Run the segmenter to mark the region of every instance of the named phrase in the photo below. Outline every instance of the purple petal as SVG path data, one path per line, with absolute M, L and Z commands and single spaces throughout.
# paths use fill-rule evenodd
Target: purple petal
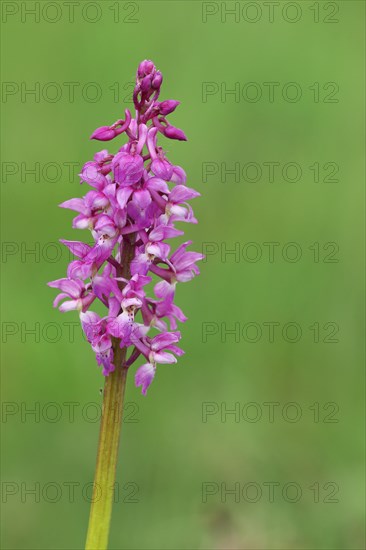
M 142 386 L 142 395 L 146 395 L 147 390 L 154 379 L 156 368 L 152 363 L 147 363 L 141 366 L 140 366 L 135 375 L 135 383 L 136 387 Z
M 124 312 L 115 318 L 110 318 L 107 322 L 107 330 L 109 334 L 115 337 L 120 338 L 124 338 L 131 333 L 133 326 L 133 322 L 131 321 L 127 312 Z
M 118 204 L 119 204 L 120 208 L 124 209 L 127 203 L 129 198 L 133 191 L 134 190 L 130 187 L 123 187 L 118 189 L 116 196 Z
M 150 240 L 153 241 L 161 241 L 164 239 L 176 237 L 184 234 L 184 232 L 173 227 L 174 226 L 165 225 L 161 225 L 153 229 L 149 235 Z
M 155 175 L 157 177 L 167 181 L 170 181 L 171 177 L 173 173 L 173 167 L 168 161 L 161 159 L 156 158 L 158 159 L 153 160 L 152 164 L 151 165 L 151 169 Z
M 160 282 L 156 284 L 154 288 L 154 292 L 157 297 L 161 299 L 165 299 L 169 296 L 173 295 L 174 297 L 175 289 L 175 285 L 170 284 L 166 281 L 160 281 Z
M 78 279 L 61 278 L 63 279 L 54 280 L 48 283 L 48 286 L 59 289 L 74 298 L 79 298 L 80 294 L 84 287 L 84 283 Z
M 87 212 L 87 208 L 85 207 L 84 200 L 80 198 L 74 198 L 63 202 L 63 203 L 59 204 L 59 207 L 63 208 L 67 208 L 75 211 L 81 213 L 86 214 Z
M 174 355 L 171 354 L 166 352 L 155 352 L 154 355 L 154 359 L 157 363 L 164 364 L 172 364 L 177 362 L 177 360 Z
M 147 207 L 151 202 L 151 198 L 150 193 L 146 190 L 141 189 L 134 192 L 132 200 L 135 205 L 142 210 L 146 209 Z
M 79 299 L 77 300 L 70 300 L 66 301 L 58 307 L 60 312 L 65 312 L 69 311 L 76 310 L 78 309 L 81 303 Z
M 194 198 L 200 196 L 200 193 L 195 190 L 188 187 L 184 185 L 178 185 L 174 187 L 174 188 L 171 192 L 169 198 L 169 202 L 177 203 L 181 203 Z
M 68 299 L 71 297 L 67 294 L 65 293 L 61 293 L 57 295 L 53 302 L 53 307 L 57 307 L 60 301 L 64 299 Z
M 181 333 L 179 331 L 175 332 L 168 332 L 159 334 L 153 338 L 151 346 L 152 351 L 158 351 L 170 345 L 179 341 L 181 337 Z
M 115 178 L 118 183 L 122 185 L 129 185 L 136 184 L 141 178 L 143 174 L 144 168 L 144 163 L 143 158 L 139 155 L 132 155 L 128 153 L 124 152 L 119 152 L 114 158 L 112 162 Z
M 91 249 L 91 247 L 85 243 L 78 241 L 70 241 L 61 239 L 60 242 L 69 248 L 70 251 L 76 256 L 80 258 L 84 258 Z
M 173 345 L 169 345 L 167 349 L 173 352 L 175 355 L 180 356 L 184 355 L 185 353 L 182 349 L 177 346 Z
M 162 179 L 157 177 L 152 177 L 147 180 L 146 184 L 146 188 L 151 189 L 168 195 L 170 192 L 169 188 L 165 180 Z
M 171 181 L 176 184 L 185 184 L 186 182 L 187 177 L 185 172 L 183 168 L 177 165 L 173 167 L 173 175 L 172 173 Z

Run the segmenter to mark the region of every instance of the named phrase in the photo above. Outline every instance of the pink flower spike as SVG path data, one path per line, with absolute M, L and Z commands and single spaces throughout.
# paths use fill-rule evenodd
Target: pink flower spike
M 145 396 L 155 376 L 157 364 L 173 364 L 185 352 L 178 346 L 181 336 L 177 326 L 188 319 L 176 303 L 177 283 L 189 281 L 200 273 L 196 263 L 203 258 L 202 254 L 186 250 L 190 242 L 183 243 L 172 253 L 171 239 L 185 235 L 176 222 L 197 223 L 189 201 L 199 196 L 199 192 L 186 186 L 187 176 L 182 166 L 173 164 L 160 144 L 161 136 L 180 141 L 187 140 L 184 132 L 169 123 L 168 118 L 181 102 L 170 99 L 158 101 L 164 77 L 151 60 L 144 60 L 138 66 L 132 100 L 136 111 L 125 110 L 124 118 L 119 114 L 112 125 L 98 127 L 93 133 L 90 139 L 109 142 L 120 135 L 121 141 L 112 153 L 105 149 L 100 150 L 81 168 L 80 181 L 90 187 L 84 196 L 67 199 L 59 206 L 74 211 L 72 228 L 87 230 L 88 234 L 84 242 L 77 240 L 60 240 L 75 257 L 68 265 L 66 277 L 49 282 L 49 286 L 59 290 L 53 304 L 62 312 L 77 310 L 80 315 L 80 322 L 104 376 L 109 376 L 117 367 L 130 368 L 141 355 L 146 359 L 136 372 L 135 382 Z M 90 310 L 94 301 L 106 311 L 100 315 Z M 121 362 L 120 348 L 132 348 L 122 355 L 128 359 L 115 365 L 116 358 Z

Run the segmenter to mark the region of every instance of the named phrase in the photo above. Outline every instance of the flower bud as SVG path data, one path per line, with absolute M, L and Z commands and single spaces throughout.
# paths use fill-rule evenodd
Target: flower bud
M 162 83 L 163 79 L 163 77 L 160 71 L 157 71 L 155 75 L 152 80 L 152 86 L 155 90 L 159 89 Z
M 93 139 L 101 141 L 108 141 L 112 139 L 116 136 L 116 133 L 114 129 L 112 129 L 108 126 L 103 126 L 96 129 L 91 136 L 90 139 Z
M 153 62 L 149 60 L 144 60 L 144 61 L 140 63 L 137 73 L 139 78 L 143 78 L 145 76 L 150 74 L 154 71 L 155 67 Z
M 94 139 L 102 141 L 108 141 L 126 131 L 130 124 L 131 120 L 131 115 L 130 111 L 126 108 L 125 113 L 126 117 L 125 120 L 119 120 L 110 126 L 103 126 L 96 129 L 91 136 L 90 139 Z
M 173 112 L 180 103 L 179 101 L 173 100 L 166 100 L 162 102 L 157 106 L 161 115 L 165 116 Z
M 187 141 L 187 138 L 182 130 L 180 130 L 180 129 L 170 125 L 171 126 L 167 126 L 164 130 L 164 135 L 169 138 L 172 139 L 183 141 Z
M 149 76 L 145 76 L 142 81 L 140 86 L 141 90 L 142 93 L 146 94 L 150 91 L 151 85 L 151 76 L 147 75 Z

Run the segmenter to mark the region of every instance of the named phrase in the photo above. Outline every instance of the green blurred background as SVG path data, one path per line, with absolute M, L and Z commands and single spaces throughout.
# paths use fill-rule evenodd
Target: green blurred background
M 176 1 L 109 2 L 74 2 L 73 23 L 66 2 L 2 2 L 2 241 L 2 324 L 3 458 L 2 546 L 6 549 L 82 549 L 89 515 L 88 485 L 93 479 L 99 423 L 94 421 L 101 404 L 102 376 L 79 330 L 77 313 L 61 314 L 51 306 L 55 293 L 45 282 L 64 276 L 69 256 L 56 245 L 59 238 L 78 239 L 82 234 L 71 229 L 72 214 L 57 208 L 58 203 L 87 191 L 78 185 L 77 171 L 99 148 L 87 139 L 94 129 L 122 117 L 138 62 L 150 57 L 165 76 L 161 97 L 179 99 L 182 104 L 170 120 L 188 134 L 188 143 L 164 143 L 172 161 L 185 167 L 189 184 L 203 194 L 193 205 L 200 225 L 184 227 L 196 250 L 209 252 L 200 277 L 178 288 L 177 301 L 190 320 L 182 327 L 184 355 L 175 366 L 161 365 L 146 398 L 140 395 L 130 374 L 126 393 L 127 419 L 123 427 L 118 471 L 119 497 L 114 509 L 110 545 L 114 549 L 356 549 L 363 548 L 364 480 L 363 262 L 364 98 L 364 3 L 360 1 L 278 3 L 271 23 L 268 2 L 239 2 L 236 15 L 225 14 L 235 3 Z M 224 175 L 223 168 L 261 166 L 262 177 Z M 302 177 L 292 182 L 281 174 L 286 163 L 299 163 Z M 301 327 L 300 341 L 291 343 L 293 325 L 283 337 L 282 329 L 289 321 Z M 268 162 L 278 162 L 273 183 L 268 179 Z M 295 81 L 303 96 L 291 103 L 295 88 L 286 85 Z M 273 261 L 269 261 L 267 242 L 277 242 Z M 268 322 L 277 322 L 273 343 L 268 337 Z M 273 101 L 269 100 L 267 82 L 276 82 Z M 294 251 L 293 242 L 301 252 L 299 261 L 288 261 Z M 273 500 L 267 495 L 270 481 L 277 485 Z M 220 94 L 239 86 L 240 97 Z M 254 86 L 262 91 L 262 97 L 253 103 Z M 273 418 L 269 417 L 269 402 L 276 403 Z M 319 163 L 319 182 L 314 175 L 314 163 Z M 254 246 L 263 255 L 253 262 Z M 240 257 L 224 254 L 235 247 Z M 225 415 L 225 410 L 236 408 L 237 415 Z M 212 95 L 203 96 L 209 82 Z M 75 487 L 74 498 L 69 498 L 71 484 Z M 73 101 L 67 91 L 75 85 Z M 236 327 L 237 336 L 224 332 Z M 240 494 L 224 493 L 236 487 Z M 37 95 L 24 94 L 33 87 Z

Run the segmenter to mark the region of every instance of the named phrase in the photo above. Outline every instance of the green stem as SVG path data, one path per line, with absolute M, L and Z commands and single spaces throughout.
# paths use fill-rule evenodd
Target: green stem
M 113 338 L 113 346 L 115 370 L 106 377 L 103 396 L 103 403 L 95 474 L 92 501 L 85 550 L 107 550 L 112 510 L 120 434 L 122 421 L 122 414 L 127 373 L 128 369 L 123 366 L 126 358 L 126 348 L 120 348 L 120 340 Z M 134 248 L 133 243 L 134 237 L 124 237 L 124 245 L 121 271 L 118 275 L 127 279 L 130 277 L 130 263 L 133 257 Z M 121 287 L 125 286 L 121 282 Z
M 105 379 L 102 415 L 101 422 L 92 500 L 86 544 L 86 550 L 107 550 L 108 540 L 112 510 L 120 434 L 121 428 L 123 403 L 126 381 L 127 369 L 122 367 L 126 352 L 125 348 L 121 350 L 118 345 L 114 347 L 116 369 Z

